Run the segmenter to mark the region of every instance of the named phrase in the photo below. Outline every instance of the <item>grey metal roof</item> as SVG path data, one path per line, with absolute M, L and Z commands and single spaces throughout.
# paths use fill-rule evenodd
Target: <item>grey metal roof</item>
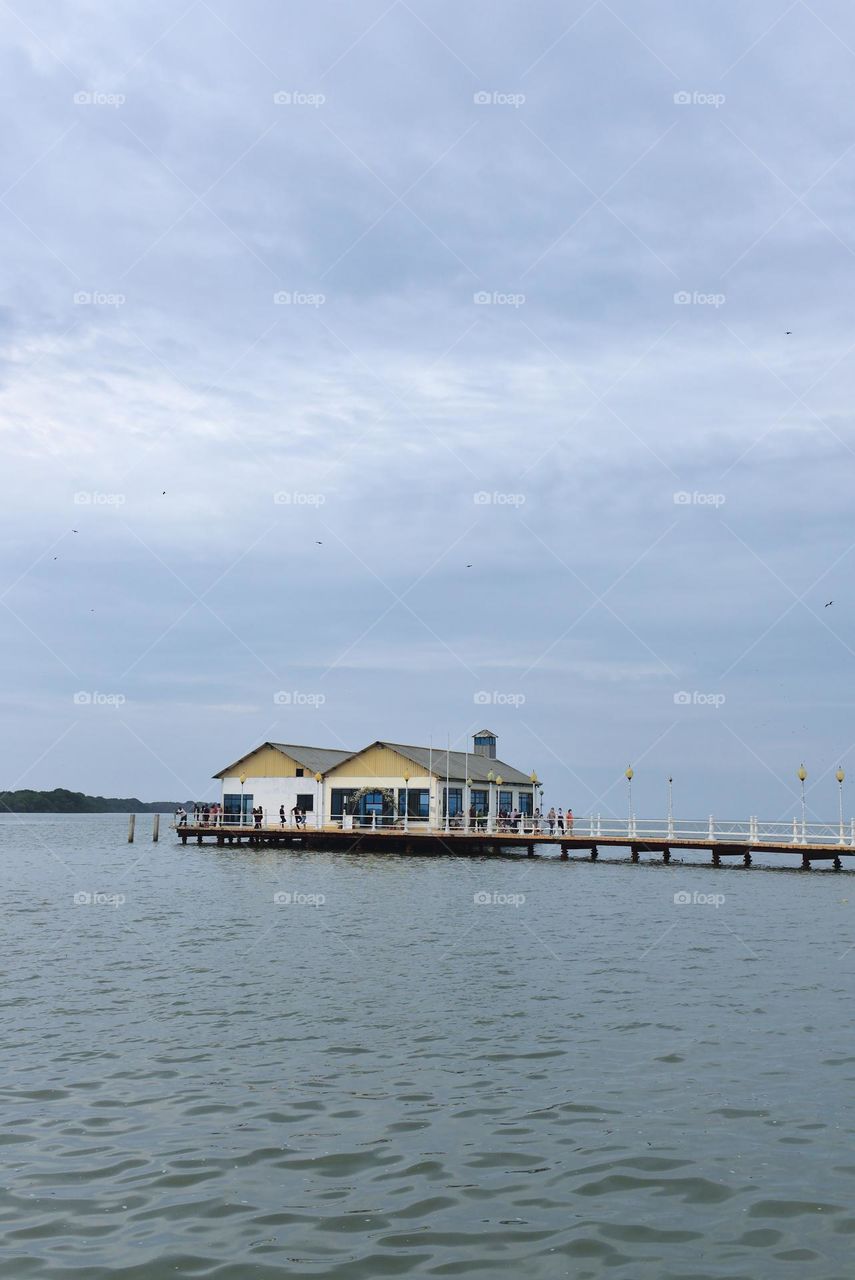
M 355 753 L 350 750 L 327 749 L 318 747 L 275 743 L 271 743 L 272 746 L 286 754 L 313 773 L 318 772 L 324 773 L 349 758 Z
M 530 776 L 500 760 L 458 751 L 451 751 L 447 753 L 445 749 L 403 745 L 383 741 L 382 745 L 398 752 L 423 767 L 427 774 L 429 766 L 437 776 L 444 777 L 446 773 L 446 757 L 448 753 L 448 772 L 450 777 L 460 781 L 468 777 L 475 782 L 487 782 L 487 774 L 492 770 L 494 777 L 501 776 L 503 781 L 518 784 L 531 782 Z

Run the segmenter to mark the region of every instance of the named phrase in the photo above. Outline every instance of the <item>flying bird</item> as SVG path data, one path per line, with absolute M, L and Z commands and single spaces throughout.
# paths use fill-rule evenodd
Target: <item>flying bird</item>
M 826 608 L 830 607 L 834 603 L 832 599 L 826 603 L 824 607 Z
M 465 568 L 470 569 L 474 566 L 471 564 L 467 564 Z
M 786 331 L 786 336 L 790 336 L 792 335 L 792 331 Z
M 323 545 L 323 542 L 321 541 L 316 541 L 316 545 Z
M 77 534 L 78 532 L 78 530 L 74 529 L 72 529 L 72 533 Z

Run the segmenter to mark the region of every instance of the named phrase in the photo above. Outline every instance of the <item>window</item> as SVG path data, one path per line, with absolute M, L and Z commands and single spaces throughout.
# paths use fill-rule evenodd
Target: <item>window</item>
M 311 794 L 297 794 L 296 799 L 296 807 L 305 812 L 314 812 L 314 796 Z
M 518 807 L 522 815 L 531 816 L 533 812 L 533 797 L 531 792 L 519 791 L 519 800 Z
M 304 768 L 299 767 L 295 769 L 295 777 L 304 777 Z
M 422 818 L 426 819 L 429 815 L 429 793 L 428 789 L 404 788 L 398 788 L 398 814 L 403 816 L 405 803 L 408 808 L 408 818 Z
M 224 823 L 239 824 L 241 811 L 241 797 L 239 793 L 224 793 L 223 798 L 223 815 Z
M 348 803 L 352 796 L 356 794 L 356 788 L 342 789 L 333 788 L 331 792 L 331 817 L 334 819 L 341 819 L 345 811 L 346 807 L 349 809 Z
M 503 790 L 498 791 L 498 806 L 500 811 L 504 811 L 508 813 L 512 810 L 513 804 L 513 791 Z
M 484 790 L 471 789 L 470 794 L 470 804 L 474 812 L 474 816 L 486 816 L 488 809 L 488 792 Z
M 444 798 L 443 817 L 447 811 L 449 817 L 455 817 L 462 813 L 463 802 L 462 798 L 463 794 L 461 788 L 449 788 L 444 789 Z

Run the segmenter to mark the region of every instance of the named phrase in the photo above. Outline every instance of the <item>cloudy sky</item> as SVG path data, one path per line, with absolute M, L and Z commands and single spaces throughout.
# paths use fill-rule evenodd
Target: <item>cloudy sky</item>
M 177 799 L 204 792 L 214 771 L 264 739 L 355 747 L 375 738 L 458 745 L 483 724 L 499 732 L 501 756 L 547 780 L 547 799 L 582 812 L 625 813 L 625 766 L 634 764 L 637 812 L 659 816 L 672 773 L 678 815 L 790 817 L 797 807 L 796 768 L 805 760 L 812 814 L 835 817 L 837 763 L 855 767 L 852 489 L 855 242 L 855 15 L 843 0 L 680 1 L 428 0 L 122 2 L 15 0 L 1 7 L 4 119 L 0 208 L 4 249 L 0 415 L 4 430 L 3 784 Z

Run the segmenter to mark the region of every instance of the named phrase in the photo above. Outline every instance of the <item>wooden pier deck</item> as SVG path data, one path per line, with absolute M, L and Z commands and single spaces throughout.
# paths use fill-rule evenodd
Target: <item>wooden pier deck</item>
M 751 867 L 753 857 L 773 855 L 792 867 L 794 861 L 807 871 L 815 861 L 831 862 L 835 870 L 841 870 L 844 859 L 855 859 L 855 845 L 827 827 L 815 840 L 798 830 L 787 840 L 761 831 L 757 824 L 749 824 L 743 832 L 682 835 L 675 831 L 659 835 L 603 831 L 548 834 L 542 831 L 482 830 L 405 830 L 400 826 L 343 828 L 339 825 L 302 828 L 275 825 L 216 826 L 191 824 L 173 827 L 180 843 L 211 844 L 221 847 L 244 845 L 255 849 L 331 850 L 350 853 L 383 852 L 388 854 L 479 857 L 516 853 L 536 858 L 538 849 L 558 849 L 562 861 L 574 853 L 584 854 L 595 862 L 601 849 L 628 848 L 632 862 L 639 863 L 643 854 L 654 855 L 667 865 L 675 851 L 709 854 L 713 867 L 736 859 Z

